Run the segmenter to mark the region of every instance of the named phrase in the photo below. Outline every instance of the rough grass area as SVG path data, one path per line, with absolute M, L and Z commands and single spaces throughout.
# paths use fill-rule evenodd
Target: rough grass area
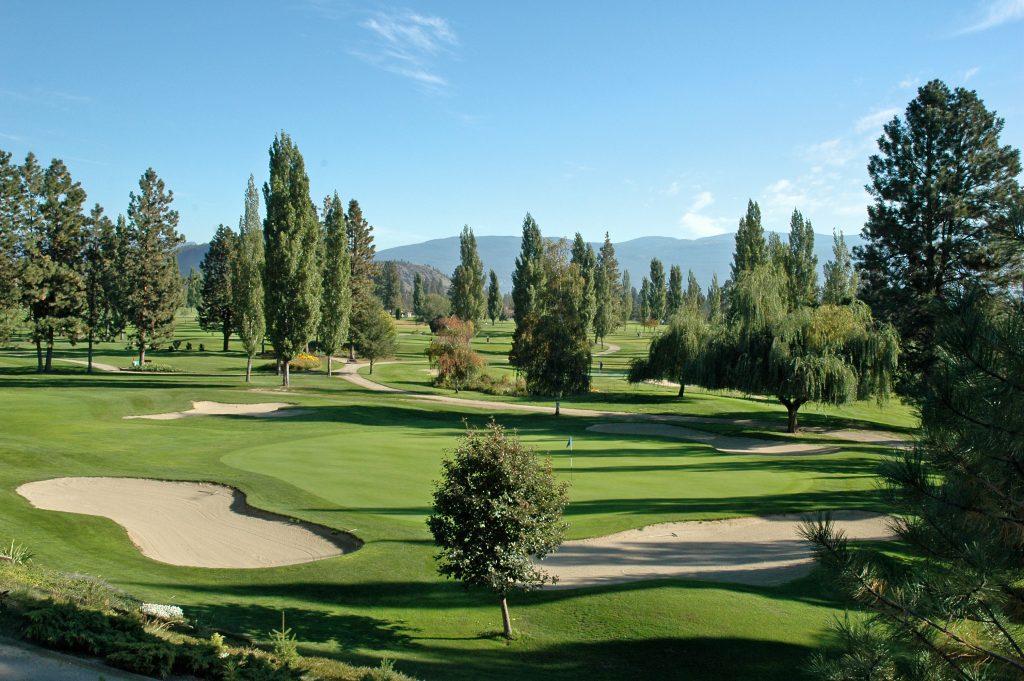
M 591 679 L 651 678 L 791 680 L 813 651 L 827 643 L 827 625 L 844 607 L 815 576 L 775 588 L 674 580 L 513 596 L 509 602 L 518 639 L 505 643 L 497 601 L 487 593 L 469 592 L 436 576 L 432 543 L 424 522 L 441 459 L 465 427 L 495 418 L 553 460 L 557 474 L 570 482 L 569 537 L 595 536 L 665 521 L 832 509 L 886 510 L 874 474 L 885 448 L 841 442 L 841 452 L 823 457 L 763 457 L 720 454 L 704 445 L 658 438 L 588 433 L 596 419 L 502 411 L 504 400 L 533 400 L 465 393 L 461 396 L 492 400 L 493 407 L 473 410 L 365 390 L 321 371 L 294 375 L 286 398 L 306 413 L 285 420 L 222 416 L 166 421 L 124 421 L 122 416 L 183 410 L 195 399 L 230 403 L 279 401 L 278 377 L 258 374 L 250 386 L 242 381 L 245 363 L 236 341 L 222 354 L 218 337 L 205 334 L 186 318 L 177 337 L 207 351 L 156 352 L 152 358 L 189 374 L 143 375 L 95 372 L 65 362 L 51 375 L 37 375 L 30 343 L 0 351 L 0 540 L 15 537 L 34 552 L 36 564 L 96 576 L 146 602 L 178 604 L 199 627 L 218 628 L 267 646 L 284 610 L 301 653 L 373 668 L 386 656 L 403 672 L 427 679 Z M 149 561 L 134 548 L 123 529 L 105 518 L 36 510 L 13 491 L 27 481 L 80 474 L 213 481 L 239 488 L 255 506 L 355 534 L 367 544 L 354 554 L 303 565 L 261 570 L 181 568 Z M 580 406 L 658 413 L 700 414 L 730 418 L 785 419 L 785 412 L 769 400 L 691 392 L 680 400 L 672 388 L 627 385 L 621 377 L 629 360 L 647 346 L 632 328 L 608 339 L 622 350 L 595 360 L 596 393 L 565 401 Z M 419 391 L 432 391 L 424 349 L 430 341 L 426 326 L 401 323 L 400 365 L 377 365 L 372 378 Z M 803 422 L 911 430 L 917 421 L 906 407 L 893 403 L 806 412 Z M 492 375 L 501 376 L 512 325 L 484 325 L 473 346 L 489 358 Z M 117 366 L 131 363 L 123 344 L 102 344 L 95 360 Z M 58 355 L 84 360 L 84 349 L 62 346 Z M 706 426 L 768 437 L 743 425 Z

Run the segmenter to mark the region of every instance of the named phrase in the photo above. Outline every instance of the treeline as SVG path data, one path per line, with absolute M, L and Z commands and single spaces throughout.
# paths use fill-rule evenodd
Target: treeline
M 183 287 L 174 254 L 184 239 L 178 232 L 178 213 L 172 209 L 173 195 L 151 168 L 141 176 L 138 193 L 130 193 L 127 213 L 111 221 L 98 204 L 85 214 L 86 193 L 57 158 L 44 170 L 31 152 L 21 166 L 12 162 L 10 153 L 0 151 L 0 335 L 5 338 L 25 329 L 37 347 L 38 371 L 51 371 L 55 340 L 88 343 L 88 365 L 91 372 L 93 344 L 128 334 L 138 351 L 138 366 L 145 367 L 146 351 L 159 347 L 173 336 L 176 312 L 184 302 L 196 306 L 202 328 L 222 333 L 224 351 L 232 334 L 238 334 L 248 358 L 246 380 L 250 379 L 253 360 L 266 338 L 272 344 L 285 385 L 289 383 L 289 361 L 313 342 L 329 358 L 347 345 L 350 358 L 357 352 L 371 360 L 394 351 L 395 332 L 388 312 L 401 308 L 400 297 L 386 289 L 378 296 L 379 267 L 374 261 L 373 230 L 354 198 L 345 207 L 336 192 L 324 198 L 319 212 L 311 200 L 302 155 L 287 134 L 281 132 L 270 147 L 270 180 L 262 187 L 267 217 L 260 218 L 260 198 L 251 175 L 237 232 L 220 224 L 201 266 L 202 276 L 189 276 Z

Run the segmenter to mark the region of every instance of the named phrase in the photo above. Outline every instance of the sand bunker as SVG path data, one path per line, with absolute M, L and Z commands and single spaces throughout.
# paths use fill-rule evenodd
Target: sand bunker
M 37 508 L 107 517 L 124 527 L 132 541 L 146 557 L 162 562 L 182 566 L 216 568 L 265 568 L 303 563 L 352 552 L 361 546 L 361 542 L 350 535 L 319 526 L 291 521 L 280 516 L 248 507 L 241 492 L 228 487 L 208 483 L 174 482 L 132 478 L 74 477 L 31 482 L 20 486 L 16 491 Z
M 811 546 L 797 534 L 802 518 L 798 513 L 714 521 L 696 521 L 659 524 L 606 536 L 563 543 L 557 552 L 544 559 L 540 565 L 560 578 L 554 588 L 577 588 L 651 579 L 679 578 L 735 582 L 754 585 L 777 585 L 807 574 L 813 565 Z M 850 539 L 879 540 L 892 538 L 887 526 L 888 516 L 847 511 L 832 513 L 837 525 Z
M 172 420 L 201 415 L 215 415 L 248 416 L 270 418 L 295 416 L 308 413 L 304 410 L 291 408 L 291 404 L 283 403 L 230 404 L 207 401 L 193 401 L 191 409 L 184 411 L 145 415 L 131 415 L 122 417 L 126 419 Z
M 716 450 L 726 453 L 768 456 L 802 456 L 832 453 L 838 451 L 838 447 L 789 442 L 784 442 L 725 435 L 682 427 L 651 423 L 610 423 L 591 426 L 586 430 L 603 433 L 648 436 L 663 436 L 708 444 Z

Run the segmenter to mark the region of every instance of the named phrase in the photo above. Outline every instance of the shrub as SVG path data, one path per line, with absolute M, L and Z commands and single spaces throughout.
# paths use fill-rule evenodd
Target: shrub
M 474 333 L 474 324 L 470 321 L 463 321 L 456 316 L 439 319 L 437 335 L 425 352 L 432 367 L 437 370 L 437 376 L 434 381 L 434 385 L 452 388 L 457 392 L 461 389 L 469 386 L 482 371 L 486 363 L 480 355 L 471 349 L 470 342 Z
M 314 355 L 305 352 L 299 354 L 289 362 L 290 371 L 311 371 L 320 369 L 321 365 L 320 359 Z
M 297 642 L 296 637 L 290 628 L 286 628 L 284 611 L 281 612 L 281 629 L 270 631 L 270 637 L 273 654 L 280 662 L 283 666 L 292 667 L 299 661 L 300 657 L 297 648 Z
M 137 366 L 122 367 L 122 370 L 126 371 L 152 373 L 183 373 L 182 370 L 172 366 L 164 364 L 152 363 L 148 361 L 141 367 Z
M 200 343 L 198 347 L 198 350 L 201 352 L 205 352 L 205 345 L 202 343 Z
M 186 342 L 186 349 L 187 351 L 191 351 L 193 348 L 192 343 L 190 342 Z
M 527 394 L 525 382 L 523 378 L 519 377 L 513 379 L 506 375 L 502 375 L 499 379 L 486 374 L 482 374 L 470 385 L 470 389 L 485 393 L 486 394 L 500 396 L 521 396 Z
M 24 545 L 17 543 L 12 539 L 10 546 L 6 549 L 0 551 L 0 561 L 8 562 L 15 565 L 21 565 L 30 562 L 33 554 Z
M 109 653 L 105 656 L 105 661 L 112 666 L 125 670 L 141 674 L 166 678 L 173 670 L 176 653 L 175 648 L 172 644 L 161 641 L 151 641 L 147 642 L 132 642 L 124 644 L 116 650 Z

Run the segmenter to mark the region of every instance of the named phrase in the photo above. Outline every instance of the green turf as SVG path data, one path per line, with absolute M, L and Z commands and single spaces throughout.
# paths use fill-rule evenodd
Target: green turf
M 186 317 L 178 334 L 206 352 L 152 352 L 153 360 L 191 373 L 175 375 L 85 374 L 82 367 L 60 362 L 54 375 L 36 375 L 30 345 L 0 351 L 0 540 L 15 538 L 33 548 L 39 561 L 64 570 L 96 574 L 148 600 L 178 604 L 204 623 L 263 639 L 285 609 L 306 650 L 368 665 L 384 654 L 397 660 L 399 669 L 430 679 L 585 678 L 789 679 L 819 644 L 838 606 L 814 576 L 777 589 L 673 580 L 614 587 L 513 596 L 510 606 L 519 637 L 509 644 L 499 639 L 500 617 L 494 598 L 437 578 L 425 518 L 442 457 L 468 422 L 480 426 L 491 414 L 553 459 L 558 475 L 572 482 L 567 517 L 572 537 L 593 536 L 660 521 L 834 508 L 883 508 L 873 473 L 884 449 L 849 445 L 839 454 L 820 457 L 757 457 L 720 454 L 705 446 L 662 438 L 595 434 L 585 428 L 599 420 L 502 411 L 501 399 L 491 409 L 469 410 L 393 395 L 375 394 L 323 374 L 295 375 L 288 395 L 251 392 L 248 388 L 276 389 L 277 378 L 260 374 L 252 387 L 241 382 L 244 360 L 238 350 L 221 354 L 219 338 L 203 333 Z M 261 570 L 216 570 L 173 567 L 142 558 L 119 526 L 103 518 L 35 510 L 13 490 L 22 482 L 66 475 L 113 475 L 214 481 L 241 487 L 254 505 L 355 533 L 367 544 L 352 555 L 299 566 Z M 629 385 L 616 376 L 647 344 L 633 329 L 609 339 L 623 350 L 603 358 L 606 373 L 595 384 L 605 393 L 566 403 L 623 410 L 779 419 L 784 415 L 771 401 L 693 392 L 681 401 L 671 389 Z M 301 417 L 267 420 L 232 417 L 202 417 L 173 421 L 124 421 L 121 416 L 183 409 L 196 399 L 237 402 L 289 401 L 309 411 Z M 379 365 L 373 377 L 416 390 L 431 391 L 422 352 L 430 338 L 423 325 L 402 324 L 400 365 Z M 915 419 L 905 407 L 894 403 L 885 408 L 861 404 L 809 415 L 806 420 L 912 428 Z M 485 326 L 476 343 L 499 372 L 508 348 L 510 325 Z M 122 343 L 101 345 L 96 360 L 126 367 L 132 353 Z M 61 347 L 59 356 L 83 358 L 83 349 Z M 570 434 L 575 442 L 571 460 L 565 444 Z

